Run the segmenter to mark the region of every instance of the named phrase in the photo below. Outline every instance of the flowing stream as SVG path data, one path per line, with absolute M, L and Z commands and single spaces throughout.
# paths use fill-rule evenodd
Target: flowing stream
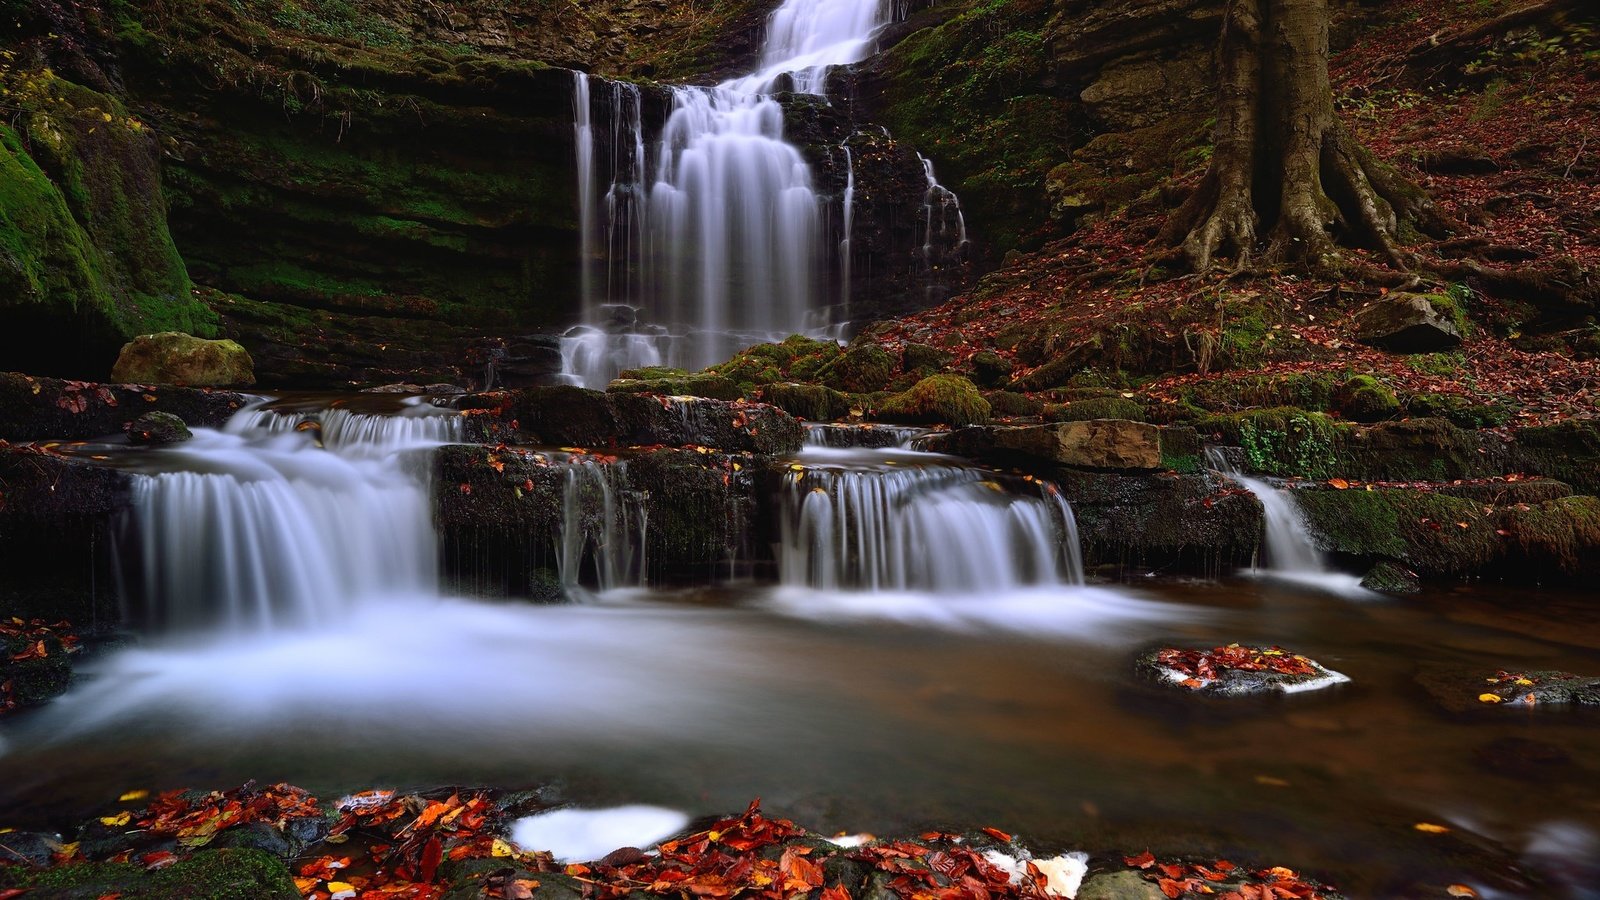
M 1197 852 L 1291 861 L 1335 878 L 1351 896 L 1404 896 L 1412 884 L 1470 883 L 1489 896 L 1482 873 L 1526 865 L 1544 874 L 1549 891 L 1500 896 L 1585 897 L 1600 824 L 1600 789 L 1579 762 L 1545 771 L 1564 782 L 1558 807 L 1518 775 L 1527 721 L 1444 719 L 1412 679 L 1421 672 L 1499 665 L 1584 671 L 1600 651 L 1600 623 L 1587 601 L 1548 593 L 1541 608 L 1508 621 L 1497 597 L 1465 590 L 1437 603 L 1342 604 L 1264 580 L 1137 589 L 1085 586 L 1070 509 L 1046 484 L 914 450 L 916 431 L 830 428 L 788 462 L 776 490 L 778 583 L 734 578 L 690 591 L 650 585 L 641 549 L 648 529 L 624 465 L 566 459 L 562 579 L 598 589 L 583 602 L 543 606 L 445 597 L 437 587 L 428 462 L 432 447 L 458 438 L 459 417 L 424 402 L 272 401 L 175 448 L 119 451 L 142 474 L 132 553 L 144 575 L 148 628 L 137 644 L 89 660 L 67 696 L 0 727 L 0 807 L 10 828 L 92 817 L 122 791 L 288 779 L 324 795 L 375 786 L 560 784 L 561 795 L 585 805 L 625 807 L 604 823 L 738 810 L 752 798 L 823 831 L 902 833 L 937 824 L 1000 824 L 1051 845 L 1121 851 L 1192 839 Z M 1140 648 L 1174 640 L 1206 646 L 1231 640 L 1282 643 L 1351 675 L 1356 688 L 1341 694 L 1201 709 L 1128 679 L 1129 660 Z M 1540 723 L 1538 739 L 1579 761 L 1600 752 L 1595 730 L 1555 715 Z M 1442 858 L 1420 820 L 1487 837 L 1484 848 Z M 596 824 L 578 817 L 527 824 L 550 830 L 581 855 Z

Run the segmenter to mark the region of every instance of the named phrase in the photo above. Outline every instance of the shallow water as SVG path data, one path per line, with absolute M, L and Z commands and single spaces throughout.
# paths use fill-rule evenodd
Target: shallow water
M 0 809 L 8 826 L 65 825 L 132 787 L 229 786 L 251 778 L 293 781 L 329 795 L 369 786 L 478 782 L 509 786 L 560 782 L 564 796 L 588 805 L 647 803 L 700 814 L 740 809 L 752 796 L 818 830 L 889 833 L 931 825 L 1000 825 L 1045 847 L 1205 852 L 1295 866 L 1326 876 L 1357 896 L 1404 896 L 1412 884 L 1515 882 L 1503 870 L 1523 856 L 1548 877 L 1580 881 L 1594 875 L 1593 835 L 1600 824 L 1600 727 L 1561 710 L 1495 710 L 1464 718 L 1450 717 L 1412 680 L 1420 667 L 1600 670 L 1600 616 L 1573 596 L 1476 588 L 1359 605 L 1269 582 L 1242 580 L 1223 584 L 1156 584 L 1141 588 L 1039 588 L 998 596 L 841 594 L 749 585 L 695 592 L 613 591 L 587 606 L 543 607 L 417 597 L 368 606 L 340 626 L 217 643 L 154 642 L 101 657 L 74 693 L 0 730 Z M 1318 694 L 1265 701 L 1202 703 L 1133 680 L 1130 661 L 1139 648 L 1167 639 L 1204 645 L 1234 640 L 1282 643 L 1352 677 L 1355 683 Z M 1480 762 L 1487 745 L 1508 739 L 1538 740 L 1572 760 L 1506 772 Z M 1450 825 L 1456 832 L 1435 837 L 1412 830 L 1421 820 Z M 1579 888 L 1545 888 L 1525 896 L 1585 896 Z

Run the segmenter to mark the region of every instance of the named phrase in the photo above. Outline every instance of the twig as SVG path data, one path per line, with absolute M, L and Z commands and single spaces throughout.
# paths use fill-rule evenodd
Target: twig
M 1570 180 L 1573 169 L 1582 156 L 1586 149 L 1587 141 L 1587 135 L 1581 141 L 1577 153 L 1567 167 L 1563 176 L 1563 180 Z

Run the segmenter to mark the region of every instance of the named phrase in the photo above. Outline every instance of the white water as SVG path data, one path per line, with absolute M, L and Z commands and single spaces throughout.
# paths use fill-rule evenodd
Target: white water
M 147 624 L 162 631 L 220 627 L 233 631 L 256 631 L 284 626 L 327 625 L 360 604 L 384 595 L 434 590 L 438 576 L 425 461 L 408 462 L 409 451 L 435 446 L 460 435 L 461 418 L 451 413 L 381 416 L 334 409 L 307 416 L 249 408 L 238 413 L 222 431 L 196 428 L 194 440 L 157 452 L 162 468 L 179 470 L 135 477 L 134 500 Z M 320 422 L 320 430 L 302 425 Z
M 615 850 L 627 847 L 646 848 L 683 831 L 690 824 L 690 817 L 680 811 L 647 805 L 629 805 L 620 807 L 592 810 L 571 808 L 554 810 L 519 819 L 510 828 L 512 842 L 525 852 L 546 851 L 551 852 L 557 862 L 574 863 L 598 860 Z
M 1292 491 L 1281 489 L 1263 480 L 1245 476 L 1215 447 L 1206 452 L 1213 469 L 1252 493 L 1262 505 L 1264 518 L 1264 554 L 1266 566 L 1261 574 L 1274 578 L 1353 598 L 1376 596 L 1361 585 L 1361 576 L 1338 572 L 1329 568 L 1292 496 Z
M 566 465 L 559 564 L 562 584 L 569 589 L 576 588 L 584 576 L 585 561 L 592 565 L 595 583 L 601 591 L 642 585 L 647 567 L 646 553 L 647 513 L 641 498 L 628 487 L 626 462 L 605 464 L 581 458 Z
M 816 450 L 801 455 L 798 469 L 786 473 L 780 568 L 783 584 L 829 590 L 910 590 L 961 593 L 1010 590 L 1030 585 L 1083 584 L 1083 574 L 1076 527 L 1070 508 L 1052 485 L 1042 484 L 1033 496 L 1011 493 L 990 473 L 929 455 L 890 451 L 850 454 Z M 867 466 L 833 461 L 854 456 L 872 460 Z
M 863 60 L 896 11 L 887 0 L 787 0 L 771 14 L 758 71 L 711 86 L 673 86 L 671 111 L 656 143 L 648 176 L 638 88 L 576 73 L 574 95 L 578 165 L 584 323 L 567 335 L 563 369 L 571 381 L 598 388 L 624 368 L 664 364 L 700 370 L 753 343 L 826 329 L 827 276 L 834 255 L 842 256 L 842 303 L 849 302 L 849 259 L 855 189 L 853 162 L 846 147 L 847 182 L 842 200 L 844 235 L 838 247 L 824 247 L 822 210 L 831 200 L 818 195 L 809 165 L 784 134 L 784 109 L 772 96 L 781 89 L 822 96 L 829 69 Z M 966 233 L 954 195 L 933 180 L 931 163 L 923 161 L 929 179 L 921 257 L 928 269 L 937 268 L 934 241 Z M 609 148 L 602 148 L 595 109 L 609 110 Z M 641 311 L 659 326 L 642 330 L 632 318 Z M 598 184 L 610 177 L 603 210 Z M 610 173 L 597 171 L 602 157 L 612 160 Z

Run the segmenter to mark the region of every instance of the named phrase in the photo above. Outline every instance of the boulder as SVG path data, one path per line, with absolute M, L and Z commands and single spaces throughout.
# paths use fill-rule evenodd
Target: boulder
M 564 385 L 462 396 L 456 405 L 467 413 L 469 440 L 518 442 L 590 448 L 651 445 L 685 446 L 693 444 L 725 450 L 783 454 L 797 450 L 804 441 L 804 427 L 790 414 L 770 405 L 692 397 L 668 397 L 637 393 L 610 393 Z
M 786 383 L 776 383 L 762 387 L 760 397 L 763 401 L 800 418 L 813 421 L 828 421 L 848 415 L 851 407 L 849 398 L 842 393 L 821 385 Z
M 1460 329 L 1449 313 L 1448 299 L 1444 305 L 1436 302 L 1434 296 L 1408 293 L 1392 293 L 1370 303 L 1356 314 L 1356 333 L 1359 341 L 1384 350 L 1405 354 L 1438 352 L 1459 347 L 1463 337 Z
M 1314 660 L 1276 647 L 1249 647 L 1233 644 L 1208 650 L 1190 650 L 1182 648 L 1164 648 L 1143 653 L 1137 660 L 1136 667 L 1140 674 L 1155 681 L 1200 695 L 1222 697 L 1258 696 L 1273 693 L 1291 694 L 1320 689 L 1350 682 L 1349 677 L 1329 669 Z
M 163 332 L 137 337 L 123 347 L 112 370 L 112 379 L 119 382 L 153 384 L 174 384 L 200 387 L 209 386 L 249 386 L 255 383 L 252 358 L 242 346 L 231 340 L 209 340 L 178 332 Z
M 180 417 L 166 412 L 154 411 L 142 414 L 129 425 L 128 434 L 130 443 L 139 445 L 162 446 L 190 440 L 193 436 L 190 430 Z
M 738 400 L 744 395 L 737 383 L 724 376 L 706 373 L 697 373 L 635 378 L 623 377 L 611 381 L 605 390 L 611 393 L 646 393 L 671 396 L 703 397 L 724 400 Z
M 1151 470 L 1161 468 L 1161 430 L 1155 425 L 1124 420 L 1102 419 L 998 430 L 993 434 L 996 448 L 1060 464 L 1084 468 L 1116 470 Z
M 880 407 L 879 412 L 881 418 L 891 421 L 914 423 L 946 423 L 958 427 L 976 424 L 989 419 L 991 407 L 971 381 L 959 375 L 935 375 L 922 379 L 909 389 L 891 398 Z

